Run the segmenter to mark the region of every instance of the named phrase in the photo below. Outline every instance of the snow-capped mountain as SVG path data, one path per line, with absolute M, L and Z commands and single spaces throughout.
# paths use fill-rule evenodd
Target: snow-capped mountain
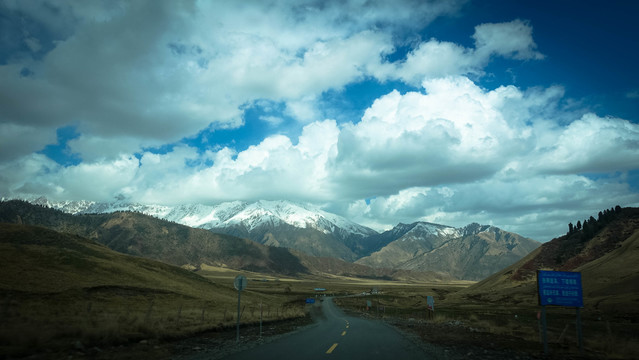
M 387 236 L 396 238 L 368 256 L 360 258 L 356 262 L 368 266 L 421 271 L 443 271 L 461 279 L 476 280 L 481 279 L 515 262 L 539 246 L 538 242 L 500 229 L 489 225 L 482 225 L 475 223 L 459 228 L 422 222 L 418 222 L 409 225 L 400 224 L 395 228 L 379 235 L 379 237 Z
M 227 202 L 216 205 L 191 204 L 174 206 L 154 205 L 146 205 L 127 202 L 122 199 L 107 203 L 88 201 L 50 201 L 44 197 L 28 200 L 33 204 L 54 208 L 70 214 L 108 213 L 120 211 L 129 211 L 141 213 L 192 227 L 209 229 L 237 225 L 242 225 L 246 230 L 251 231 L 266 224 L 273 225 L 286 224 L 300 228 L 313 228 L 327 234 L 341 231 L 364 236 L 369 236 L 378 232 L 355 223 L 341 216 L 324 211 L 315 206 L 285 201 L 259 201 L 251 203 L 238 201 Z
M 250 232 L 267 224 L 273 226 L 285 224 L 300 228 L 312 228 L 327 234 L 344 232 L 351 234 L 366 236 L 377 233 L 375 231 L 355 223 L 335 214 L 329 213 L 311 205 L 301 204 L 284 201 L 259 201 L 252 203 L 233 201 L 213 206 L 197 205 L 186 205 L 176 207 L 162 218 L 190 226 L 210 229 L 223 227 L 240 225 Z
M 248 238 L 263 244 L 293 248 L 317 256 L 335 257 L 353 261 L 368 248 L 362 240 L 378 232 L 342 217 L 322 210 L 315 206 L 284 201 L 258 201 L 253 203 L 236 201 L 212 205 L 193 204 L 173 206 L 136 204 L 128 202 L 121 198 L 109 203 L 85 201 L 70 201 L 56 202 L 41 198 L 28 200 L 34 204 L 50 207 L 72 214 L 109 213 L 120 211 L 129 211 L 141 213 L 192 227 L 207 229 L 215 232 Z
M 44 198 L 30 200 L 30 202 L 75 214 L 110 213 L 118 211 L 138 212 L 191 227 L 207 229 L 213 232 L 249 239 L 265 245 L 294 249 L 314 256 L 337 258 L 365 265 L 381 268 L 444 272 L 461 279 L 475 280 L 487 276 L 520 259 L 538 246 L 539 242 L 487 225 L 473 224 L 460 228 L 424 222 L 401 224 L 386 232 L 380 233 L 314 206 L 285 201 L 229 202 L 213 205 L 198 204 L 173 206 L 133 204 L 121 198 L 109 203 L 78 201 L 52 202 Z
M 347 260 L 355 260 L 366 247 L 363 240 L 369 236 L 377 234 L 374 230 L 357 224 L 342 217 L 322 210 L 314 206 L 283 201 L 258 201 L 253 203 L 237 202 L 223 203 L 215 206 L 193 205 L 176 207 L 163 218 L 190 226 L 208 229 L 212 231 L 251 239 L 260 243 L 273 246 L 293 248 L 315 256 L 335 257 Z

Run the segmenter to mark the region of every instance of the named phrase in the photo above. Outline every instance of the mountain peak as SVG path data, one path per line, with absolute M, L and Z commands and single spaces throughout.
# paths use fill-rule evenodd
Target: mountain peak
M 464 236 L 473 235 L 490 230 L 492 228 L 497 229 L 490 225 L 482 225 L 474 222 L 460 229 L 463 232 Z

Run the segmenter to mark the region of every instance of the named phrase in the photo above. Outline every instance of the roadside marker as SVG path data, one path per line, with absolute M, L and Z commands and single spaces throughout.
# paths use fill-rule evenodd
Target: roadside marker
M 326 352 L 326 354 L 331 354 L 335 349 L 338 345 L 338 343 L 334 343 Z

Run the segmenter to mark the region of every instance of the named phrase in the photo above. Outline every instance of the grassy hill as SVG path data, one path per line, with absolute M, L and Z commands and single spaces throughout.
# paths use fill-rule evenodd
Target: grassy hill
M 639 326 L 639 237 L 639 208 L 624 208 L 618 210 L 605 221 L 593 222 L 590 232 L 574 231 L 544 244 L 516 263 L 477 283 L 448 296 L 440 308 L 478 318 L 487 320 L 486 325 L 492 331 L 513 334 L 531 340 L 538 339 L 537 322 L 535 315 L 539 309 L 536 279 L 536 270 L 576 271 L 582 274 L 584 307 L 581 311 L 584 321 L 585 345 L 589 352 L 603 358 L 635 358 L 639 350 L 638 340 Z M 575 310 L 561 307 L 548 307 L 550 343 L 555 349 L 575 346 Z
M 636 306 L 639 302 L 639 268 L 636 264 L 639 257 L 639 208 L 622 208 L 613 217 L 590 236 L 586 236 L 581 232 L 576 232 L 562 236 L 544 244 L 516 263 L 466 289 L 458 294 L 468 300 L 510 302 L 508 303 L 537 305 L 536 270 L 581 271 L 586 309 L 613 314 L 619 312 L 625 316 L 629 313 L 634 313 L 639 317 L 639 310 Z
M 29 355 L 34 351 L 55 351 L 69 347 L 82 348 L 95 345 L 105 346 L 142 339 L 179 336 L 213 328 L 234 324 L 237 293 L 232 287 L 232 281 L 219 284 L 184 269 L 153 260 L 121 254 L 88 239 L 35 226 L 0 223 L 0 316 L 2 323 L 0 330 L 0 354 L 7 356 Z M 243 302 L 249 310 L 242 317 L 243 322 L 258 321 L 253 311 L 260 301 L 269 309 L 279 309 L 268 313 L 268 319 L 303 315 L 302 307 L 290 303 L 291 296 L 244 291 Z

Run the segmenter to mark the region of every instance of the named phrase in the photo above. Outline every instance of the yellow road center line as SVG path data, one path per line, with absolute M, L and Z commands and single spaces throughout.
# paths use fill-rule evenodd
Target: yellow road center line
M 334 343 L 326 352 L 326 354 L 331 354 L 335 349 L 338 345 L 338 343 Z
M 341 335 L 344 336 L 346 333 L 346 331 L 343 331 Z

